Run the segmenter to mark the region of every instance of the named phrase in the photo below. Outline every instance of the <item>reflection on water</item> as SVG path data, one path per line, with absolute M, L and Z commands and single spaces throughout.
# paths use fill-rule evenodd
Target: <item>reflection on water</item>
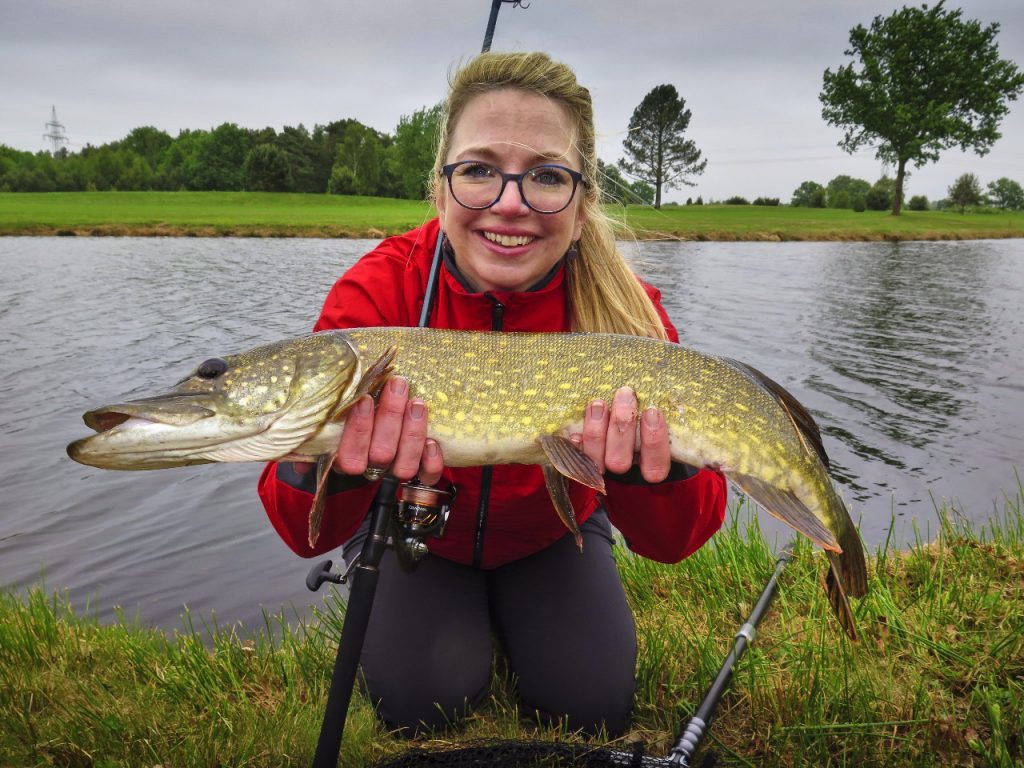
M 204 466 L 143 473 L 106 472 L 73 464 L 64 454 L 64 444 L 84 434 L 80 413 L 103 402 L 164 387 L 202 360 L 308 330 L 333 279 L 373 244 L 366 241 L 289 240 L 0 238 L 0 461 L 0 584 L 24 588 L 45 575 L 48 586 L 68 589 L 79 606 L 89 599 L 103 617 L 117 604 L 146 622 L 174 628 L 184 604 L 204 616 L 260 626 L 260 606 L 291 606 L 302 615 L 314 599 L 303 587 L 309 563 L 293 556 L 273 533 L 254 493 L 257 465 Z M 1004 492 L 1015 489 L 1024 414 L 1024 257 L 1019 241 L 877 244 L 650 243 L 628 248 L 635 270 L 662 290 L 664 303 L 686 344 L 753 364 L 793 392 L 819 420 L 838 481 L 870 546 L 884 540 L 895 512 L 897 542 L 912 536 L 909 520 L 934 531 L 933 501 L 952 500 L 972 519 L 984 521 Z

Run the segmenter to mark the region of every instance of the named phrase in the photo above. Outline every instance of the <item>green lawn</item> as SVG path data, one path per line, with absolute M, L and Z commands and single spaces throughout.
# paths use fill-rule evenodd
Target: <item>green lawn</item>
M 402 232 L 421 224 L 434 213 L 426 202 L 366 197 L 272 193 L 216 192 L 72 192 L 68 193 L 0 193 L 0 235 L 134 235 L 376 237 Z M 671 238 L 701 240 L 870 240 L 893 239 L 968 239 L 1002 237 L 1024 237 L 1024 213 L 905 212 L 899 218 L 880 212 L 778 207 L 713 205 L 654 208 L 609 206 L 608 213 L 615 219 L 624 220 L 640 238 Z
M 813 209 L 809 208 L 716 205 L 671 207 L 658 210 L 648 207 L 631 207 L 626 210 L 626 222 L 642 235 L 714 240 L 807 240 L 968 239 L 1024 236 L 1024 212 L 1004 213 L 984 212 L 963 214 L 949 211 L 905 211 L 897 218 L 886 212 L 867 211 L 858 213 L 848 209 Z
M 67 193 L 0 193 L 0 234 L 58 234 L 248 236 L 277 236 L 376 237 L 406 231 L 426 221 L 433 213 L 425 202 L 368 197 L 269 193 L 221 192 L 71 192 Z
M 826 559 L 803 539 L 780 582 L 780 592 L 728 689 L 705 744 L 732 765 L 774 768 L 966 766 L 1024 766 L 1024 488 L 1018 488 L 1000 521 L 981 531 L 954 522 L 944 509 L 940 537 L 901 553 L 884 546 L 869 557 L 869 595 L 854 605 L 861 641 L 849 642 L 834 620 L 820 582 Z M 319 613 L 308 625 L 268 616 L 263 632 L 195 631 L 190 616 L 173 636 L 124 621 L 108 627 L 71 608 L 66 597 L 38 588 L 23 596 L 0 589 L 0 765 L 98 767 L 172 766 L 273 768 L 311 764 L 343 613 L 340 605 Z M 775 563 L 757 528 L 729 525 L 691 557 L 677 565 L 664 565 L 617 550 L 616 558 L 636 620 L 638 638 L 637 693 L 631 734 L 611 747 L 629 752 L 631 741 L 643 740 L 650 755 L 665 756 L 712 680 Z M 580 737 L 557 728 L 537 726 L 520 704 L 499 660 L 499 672 L 480 711 L 454 731 L 414 743 L 435 749 L 470 744 L 476 739 L 532 739 L 580 742 Z M 356 693 L 348 716 L 341 766 L 368 766 L 413 746 L 389 734 L 374 717 L 367 699 Z

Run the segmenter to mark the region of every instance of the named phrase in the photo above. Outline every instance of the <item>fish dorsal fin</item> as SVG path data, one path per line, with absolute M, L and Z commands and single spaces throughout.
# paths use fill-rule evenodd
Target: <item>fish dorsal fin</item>
M 582 553 L 583 545 L 582 535 L 578 525 L 569 495 L 566 478 L 553 467 L 548 465 L 542 465 L 546 485 L 553 504 L 559 517 L 573 535 L 578 548 Z
M 549 435 L 538 438 L 539 443 L 551 465 L 562 475 L 602 493 L 606 493 L 604 479 L 597 466 L 583 451 L 568 439 L 558 436 Z
M 840 624 L 851 640 L 858 641 L 858 635 L 852 611 L 840 573 L 841 569 L 840 556 L 830 552 L 828 554 L 830 565 L 824 580 L 824 586 L 830 605 Z
M 745 493 L 770 514 L 786 523 L 825 549 L 837 553 L 842 551 L 834 534 L 815 516 L 811 510 L 792 493 L 775 487 L 754 476 L 729 472 L 728 477 Z
M 774 397 L 780 404 L 791 420 L 805 446 L 820 459 L 827 471 L 831 467 L 823 445 L 819 428 L 812 416 L 795 397 L 779 384 L 748 364 L 731 359 L 724 359 L 728 364 L 746 375 Z

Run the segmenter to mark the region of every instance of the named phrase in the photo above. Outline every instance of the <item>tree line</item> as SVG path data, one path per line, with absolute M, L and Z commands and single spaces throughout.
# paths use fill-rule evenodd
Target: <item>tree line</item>
M 903 192 L 897 188 L 896 180 L 884 175 L 873 184 L 847 175 L 838 175 L 825 185 L 812 181 L 805 181 L 793 192 L 790 205 L 796 207 L 826 208 L 884 211 L 895 209 L 897 195 Z M 964 211 L 970 206 L 987 206 L 1004 210 L 1024 210 L 1024 188 L 1016 181 L 1003 177 L 987 184 L 987 194 L 982 191 L 981 184 L 975 174 L 962 174 L 948 189 L 947 198 L 932 202 L 924 195 L 913 195 L 907 202 L 908 209 L 916 211 L 954 207 Z
M 176 138 L 152 126 L 135 127 L 124 139 L 99 146 L 86 145 L 80 152 L 30 153 L 0 145 L 0 192 L 109 191 L 259 191 L 348 194 L 424 199 L 429 172 L 433 165 L 436 135 L 443 108 L 439 105 L 422 109 L 401 118 L 393 134 L 383 133 L 350 118 L 307 129 L 304 125 L 286 126 L 279 132 L 271 127 L 255 130 L 227 122 L 209 130 L 182 130 Z

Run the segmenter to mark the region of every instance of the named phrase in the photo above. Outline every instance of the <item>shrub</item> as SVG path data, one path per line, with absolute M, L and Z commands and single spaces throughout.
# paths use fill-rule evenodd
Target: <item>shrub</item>
M 725 200 L 724 203 L 727 205 L 749 205 L 749 201 L 745 198 L 741 196 L 734 196 Z
M 929 208 L 929 202 L 926 196 L 922 195 L 915 195 L 910 198 L 908 202 L 908 209 L 914 211 L 927 211 Z
M 780 206 L 780 198 L 774 198 L 758 197 L 753 201 L 753 205 L 758 206 Z

